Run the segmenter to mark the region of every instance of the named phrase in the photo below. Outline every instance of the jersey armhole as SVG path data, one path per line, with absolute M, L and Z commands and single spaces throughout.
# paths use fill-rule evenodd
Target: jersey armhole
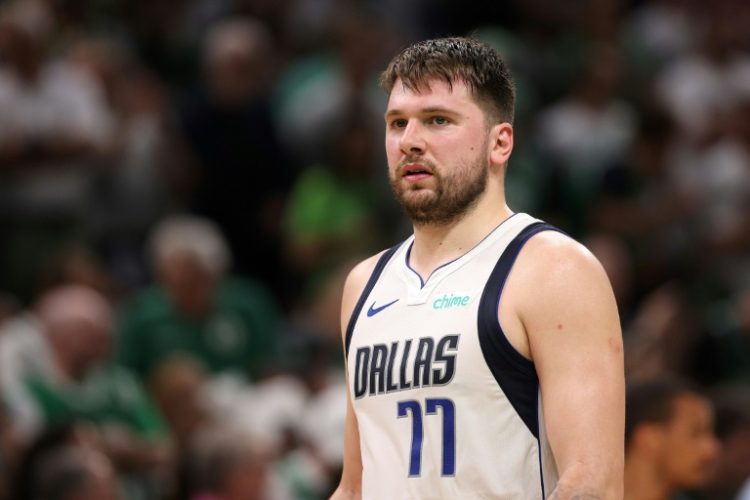
M 351 340 L 356 322 L 365 303 L 372 290 L 377 282 L 385 267 L 393 255 L 403 243 L 400 243 L 390 248 L 383 253 L 378 260 L 353 310 L 347 325 L 345 340 L 345 359 L 348 359 L 349 348 L 351 343 Z
M 478 314 L 478 331 L 480 346 L 485 360 L 496 381 L 517 413 L 534 437 L 539 438 L 538 401 L 539 382 L 533 362 L 521 354 L 510 342 L 501 327 L 498 316 L 500 299 L 509 274 L 522 248 L 531 237 L 540 232 L 550 230 L 561 232 L 558 228 L 543 222 L 535 222 L 522 230 L 510 243 L 498 260 L 487 281 L 480 300 Z

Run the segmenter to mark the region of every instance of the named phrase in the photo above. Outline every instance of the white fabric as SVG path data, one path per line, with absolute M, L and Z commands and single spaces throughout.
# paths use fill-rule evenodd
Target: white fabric
M 0 329 L 0 393 L 8 405 L 14 425 L 24 440 L 28 439 L 39 431 L 43 423 L 37 407 L 26 390 L 24 381 L 30 376 L 36 374 L 49 374 L 51 370 L 51 351 L 41 325 L 36 317 L 29 313 L 6 321 Z
M 351 341 L 347 363 L 352 401 L 359 427 L 363 470 L 363 499 L 537 499 L 542 496 L 542 474 L 547 494 L 555 487 L 556 475 L 549 448 L 542 431 L 538 442 L 501 389 L 487 365 L 480 346 L 477 323 L 478 307 L 484 286 L 499 257 L 516 235 L 536 220 L 526 214 L 516 214 L 498 227 L 485 239 L 462 257 L 436 270 L 422 286 L 419 276 L 406 265 L 406 253 L 413 239 L 407 240 L 391 259 L 358 315 Z M 360 395 L 364 378 L 370 386 L 373 376 L 362 378 L 363 352 L 375 352 L 376 346 L 385 346 L 393 356 L 391 380 L 398 380 L 398 388 L 381 393 Z M 417 346 L 431 338 L 435 347 L 429 372 L 433 381 L 450 373 L 449 362 L 438 359 L 439 353 L 455 355 L 453 377 L 445 383 L 415 387 Z M 417 411 L 423 432 L 419 476 L 409 477 L 410 457 Z M 443 434 L 452 413 L 455 423 L 455 475 L 443 476 L 446 458 L 450 451 Z M 442 340 L 455 335 L 459 337 L 455 349 L 439 349 Z M 401 360 L 404 356 L 407 376 L 413 384 L 401 384 Z M 428 412 L 429 401 L 440 402 L 436 412 Z M 413 410 L 405 410 L 399 419 L 399 408 L 410 404 Z M 404 354 L 408 340 L 412 342 L 408 354 Z M 454 409 L 446 409 L 445 401 L 452 402 Z M 377 310 L 397 299 L 386 308 Z

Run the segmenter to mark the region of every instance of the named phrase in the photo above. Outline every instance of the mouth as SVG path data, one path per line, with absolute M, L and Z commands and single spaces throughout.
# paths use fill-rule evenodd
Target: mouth
M 408 181 L 412 182 L 416 182 L 433 176 L 434 175 L 431 168 L 425 165 L 418 163 L 410 163 L 403 166 L 402 171 L 402 177 Z

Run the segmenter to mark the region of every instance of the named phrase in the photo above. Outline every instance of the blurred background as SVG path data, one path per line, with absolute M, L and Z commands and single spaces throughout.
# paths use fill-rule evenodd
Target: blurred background
M 750 154 L 750 3 L 740 0 L 511 0 L 504 2 L 432 0 L 0 0 L 0 500 L 326 499 L 339 478 L 345 403 L 338 306 L 344 277 L 355 262 L 402 239 L 411 231 L 388 190 L 382 135 L 385 98 L 376 79 L 394 53 L 413 41 L 436 36 L 473 34 L 496 47 L 510 64 L 517 82 L 516 143 L 506 182 L 510 206 L 554 223 L 588 246 L 604 265 L 617 295 L 625 339 L 627 376 L 632 385 L 677 378 L 690 384 L 710 410 L 703 428 L 683 430 L 683 447 L 664 448 L 660 472 L 679 469 L 668 460 L 693 449 L 692 474 L 663 474 L 673 491 L 687 491 L 690 498 L 723 499 L 750 497 Z M 669 417 L 645 419 L 669 428 Z

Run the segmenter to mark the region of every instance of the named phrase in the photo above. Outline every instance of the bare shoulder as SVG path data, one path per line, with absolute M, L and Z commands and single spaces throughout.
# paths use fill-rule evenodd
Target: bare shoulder
M 343 291 L 341 313 L 341 324 L 342 334 L 345 334 L 348 323 L 357 301 L 365 287 L 379 259 L 385 251 L 385 250 L 356 264 L 349 273 L 345 281 Z
M 553 231 L 546 231 L 537 234 L 528 241 L 518 257 L 508 284 L 512 288 L 510 294 L 513 312 L 524 333 L 521 345 L 527 343 L 531 357 L 538 359 L 543 346 L 563 347 L 563 342 L 570 342 L 575 345 L 586 337 L 610 338 L 612 343 L 619 343 L 620 336 L 619 319 L 615 300 L 609 280 L 603 267 L 590 251 L 581 244 L 566 235 Z M 559 335 L 563 331 L 567 335 Z
M 610 289 L 609 281 L 603 267 L 596 258 L 585 246 L 568 236 L 556 231 L 545 231 L 537 234 L 528 241 L 519 256 L 516 265 L 519 274 L 525 277 L 522 283 L 533 287 L 533 293 L 538 293 L 544 290 L 551 292 L 556 290 L 568 292 L 579 290 L 583 292 L 592 285 Z

